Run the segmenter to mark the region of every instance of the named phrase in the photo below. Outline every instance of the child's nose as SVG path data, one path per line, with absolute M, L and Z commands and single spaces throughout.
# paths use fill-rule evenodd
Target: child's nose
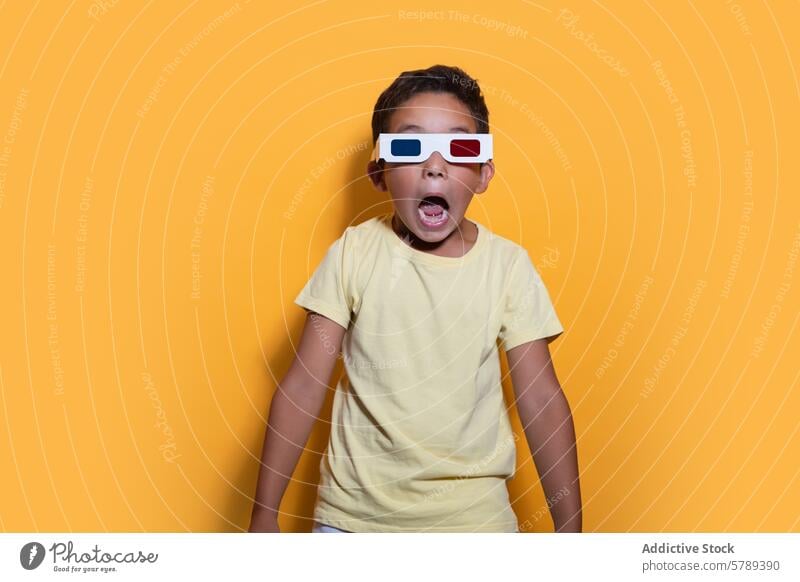
M 446 162 L 439 152 L 433 152 L 429 158 L 422 164 L 424 172 L 426 176 L 446 176 Z

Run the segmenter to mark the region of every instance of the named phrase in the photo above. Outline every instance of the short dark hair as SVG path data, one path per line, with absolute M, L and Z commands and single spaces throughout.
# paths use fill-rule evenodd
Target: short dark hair
M 379 96 L 375 105 L 372 118 L 373 143 L 377 142 L 378 134 L 387 132 L 390 116 L 400 105 L 418 93 L 427 92 L 442 92 L 451 93 L 467 106 L 475 122 L 478 133 L 489 133 L 489 112 L 477 81 L 458 67 L 435 65 L 428 68 L 403 72 Z

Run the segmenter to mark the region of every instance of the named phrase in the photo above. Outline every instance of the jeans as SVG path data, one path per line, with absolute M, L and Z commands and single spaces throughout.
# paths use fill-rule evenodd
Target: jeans
M 324 524 L 318 522 L 314 522 L 312 529 L 312 533 L 352 533 L 347 531 L 343 530 Z

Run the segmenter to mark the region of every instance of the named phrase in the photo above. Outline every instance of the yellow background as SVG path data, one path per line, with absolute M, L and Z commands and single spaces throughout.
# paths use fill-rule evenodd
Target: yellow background
M 585 531 L 800 531 L 798 408 L 800 193 L 799 6 L 786 2 L 454 2 L 442 5 L 342 2 L 106 2 L 4 2 L 0 7 L 0 232 L 3 268 L 0 369 L 0 528 L 5 531 L 238 531 L 248 526 L 269 398 L 289 365 L 305 314 L 291 302 L 342 229 L 390 209 L 387 197 L 372 190 L 363 174 L 371 145 L 370 120 L 376 97 L 400 72 L 440 63 L 461 66 L 482 84 L 489 108 L 498 172 L 487 193 L 475 198 L 467 216 L 526 247 L 545 281 L 567 332 L 551 346 L 559 378 L 572 407 L 578 438 Z M 286 531 L 308 531 L 327 425 L 319 421 L 284 501 L 281 525 Z M 523 531 L 552 531 L 552 521 L 523 437 L 511 494 Z

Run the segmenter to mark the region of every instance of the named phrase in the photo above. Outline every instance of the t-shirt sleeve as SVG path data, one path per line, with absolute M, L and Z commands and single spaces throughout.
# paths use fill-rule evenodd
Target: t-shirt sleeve
M 564 331 L 561 323 L 558 318 L 548 292 L 538 272 L 532 263 L 526 251 L 523 248 L 512 266 L 506 291 L 505 307 L 503 312 L 499 337 L 506 351 L 524 343 L 546 337 L 549 343 Z
M 353 302 L 349 292 L 349 269 L 347 231 L 342 236 L 331 244 L 322 260 L 306 284 L 293 302 L 307 310 L 316 312 L 334 321 L 346 329 L 349 327 Z

